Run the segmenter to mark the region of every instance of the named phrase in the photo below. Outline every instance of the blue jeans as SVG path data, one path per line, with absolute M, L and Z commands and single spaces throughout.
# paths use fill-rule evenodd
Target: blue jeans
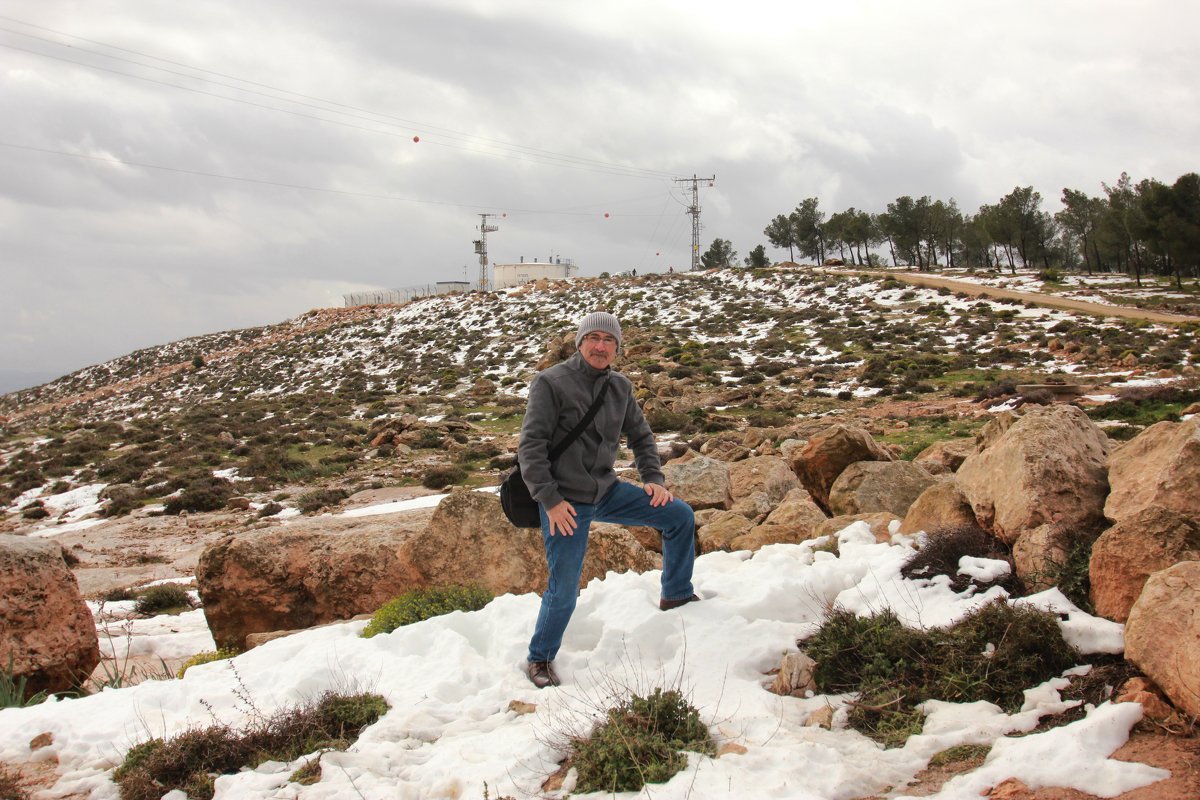
M 575 608 L 587 545 L 591 521 L 609 522 L 622 525 L 654 527 L 662 533 L 663 567 L 661 582 L 661 597 L 672 601 L 693 595 L 692 577 L 695 554 L 695 524 L 692 508 L 678 498 L 658 508 L 650 506 L 650 499 L 643 488 L 620 481 L 596 504 L 572 503 L 576 511 L 576 527 L 573 536 L 551 535 L 545 508 L 538 504 L 549 573 L 548 587 L 542 597 L 534 633 L 529 646 L 528 661 L 547 662 L 554 660 L 561 644 L 565 630 Z

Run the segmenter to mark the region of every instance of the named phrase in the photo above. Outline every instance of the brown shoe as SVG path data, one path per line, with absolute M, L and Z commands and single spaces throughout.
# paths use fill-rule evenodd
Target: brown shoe
M 549 686 L 556 686 L 561 685 L 558 677 L 554 671 L 550 662 L 527 662 L 526 672 L 529 679 L 537 688 L 545 688 Z
M 690 597 L 672 600 L 660 599 L 659 605 L 661 610 L 669 610 L 677 608 L 691 602 L 697 602 L 702 599 L 696 594 L 692 594 Z

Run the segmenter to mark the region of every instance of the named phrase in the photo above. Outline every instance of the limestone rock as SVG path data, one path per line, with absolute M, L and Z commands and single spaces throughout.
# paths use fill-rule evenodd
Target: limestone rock
M 734 503 L 730 478 L 729 469 L 723 462 L 701 455 L 697 455 L 686 461 L 676 461 L 663 466 L 666 484 L 677 497 L 687 503 L 695 510 L 709 508 L 730 509 Z
M 1054 575 L 1056 570 L 1067 562 L 1074 540 L 1074 535 L 1070 529 L 1057 524 L 1045 524 L 1024 532 L 1012 548 L 1014 570 L 1019 578 L 1024 581 L 1029 591 L 1034 592 L 1045 590 L 1055 585 Z
M 697 535 L 701 553 L 730 550 L 733 541 L 751 530 L 753 523 L 746 517 L 731 511 L 717 513 L 709 522 L 699 529 Z
M 731 511 L 756 522 L 766 517 L 774 509 L 767 492 L 759 491 L 736 500 Z
M 912 504 L 926 489 L 936 483 L 936 479 L 921 467 L 905 461 L 861 461 L 848 465 L 831 485 L 828 504 L 833 515 L 843 515 L 887 511 L 902 518 Z
M 862 461 L 895 461 L 892 454 L 874 440 L 868 432 L 860 428 L 839 424 L 835 424 L 810 438 L 801 448 L 792 451 L 790 466 L 817 503 L 824 510 L 829 511 L 829 491 L 837 477 L 850 464 Z
M 972 507 L 979 524 L 1009 545 L 1014 544 L 1023 532 L 1051 522 L 1065 528 L 1090 529 L 1100 522 L 1108 489 L 1106 462 L 1108 439 L 1079 408 L 1069 405 L 1054 405 L 1032 409 L 1000 434 L 994 430 L 980 439 L 986 444 L 964 461 L 955 478 Z
M 1200 717 L 1200 626 L 1200 561 L 1184 561 L 1151 575 L 1130 612 L 1125 630 L 1125 657 L 1158 686 L 1175 706 L 1193 717 Z
M 913 460 L 913 463 L 923 467 L 932 474 L 955 473 L 966 458 L 975 451 L 976 446 L 973 439 L 941 439 L 922 450 Z
M 5 671 L 11 654 L 13 678 L 25 678 L 27 697 L 42 691 L 52 693 L 76 688 L 98 666 L 100 655 L 94 620 L 80 593 L 76 580 L 65 562 L 61 545 L 46 539 L 0 534 L 0 654 Z
M 943 527 L 976 526 L 977 522 L 970 504 L 956 483 L 952 480 L 937 482 L 925 489 L 912 504 L 904 516 L 899 533 L 911 534 Z
M 729 465 L 729 474 L 732 494 L 735 501 L 760 492 L 765 494 L 769 503 L 772 507 L 780 503 L 790 491 L 801 486 L 800 482 L 785 460 L 776 456 L 756 456 Z
M 1116 523 L 1149 506 L 1158 506 L 1188 515 L 1195 519 L 1200 517 L 1200 417 L 1194 417 L 1182 423 L 1162 422 L 1153 425 L 1111 453 L 1108 460 L 1109 480 L 1112 488 L 1104 507 L 1105 516 Z
M 243 647 L 248 634 L 299 629 L 373 612 L 387 601 L 405 592 L 434 585 L 479 584 L 498 595 L 543 590 L 547 576 L 541 533 L 535 529 L 516 529 L 506 522 L 495 495 L 457 487 L 427 518 L 417 515 L 356 518 L 322 517 L 283 527 L 246 531 L 223 539 L 204 549 L 197 568 L 197 581 L 209 626 L 217 645 Z M 581 585 L 610 571 L 657 569 L 660 561 L 643 549 L 626 529 L 613 525 L 596 525 L 591 532 Z
M 1089 568 L 1092 600 L 1096 614 L 1118 622 L 1125 622 L 1148 577 L 1181 561 L 1200 560 L 1200 522 L 1189 516 L 1165 508 L 1150 506 L 1123 518 L 1100 535 L 1092 547 Z
M 804 488 L 798 487 L 791 491 L 760 525 L 756 526 L 732 542 L 732 549 L 755 551 L 768 544 L 783 543 L 797 543 L 815 538 L 815 529 L 828 519 Z
M 810 692 L 815 692 L 817 688 L 814 676 L 816 662 L 804 653 L 798 652 L 784 654 L 780 668 L 769 690 L 776 694 L 786 696 L 804 697 Z

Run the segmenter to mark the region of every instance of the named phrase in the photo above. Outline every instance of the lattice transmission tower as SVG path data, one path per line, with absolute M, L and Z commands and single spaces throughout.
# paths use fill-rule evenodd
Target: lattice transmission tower
M 707 181 L 710 187 L 715 184 L 715 174 L 709 178 L 703 179 L 694 174 L 691 178 L 675 178 L 675 182 L 683 184 L 691 183 L 692 200 L 685 213 L 689 214 L 692 218 L 692 243 L 690 271 L 696 271 L 700 269 L 700 233 L 701 229 L 700 216 L 701 210 L 698 199 L 698 189 L 700 181 Z
M 476 289 L 485 292 L 489 290 L 489 283 L 487 267 L 488 263 L 487 244 L 487 233 L 499 231 L 499 226 L 488 224 L 487 220 L 494 214 L 480 213 L 481 223 L 479 227 L 480 238 L 474 241 L 475 252 L 479 255 L 479 273 Z

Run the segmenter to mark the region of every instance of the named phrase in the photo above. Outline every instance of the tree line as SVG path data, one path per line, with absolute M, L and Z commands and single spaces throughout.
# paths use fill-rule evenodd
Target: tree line
M 955 201 L 903 195 L 887 205 L 884 212 L 873 213 L 852 207 L 826 216 L 815 196 L 803 199 L 792 212 L 775 216 L 763 231 L 772 247 L 786 249 L 792 262 L 798 256 L 821 263 L 832 257 L 860 267 L 891 263 L 928 271 L 944 266 L 1016 271 L 1017 267 L 1127 273 L 1140 282 L 1142 275 L 1171 276 L 1180 287 L 1184 277 L 1200 277 L 1200 175 L 1193 172 L 1181 176 L 1171 185 L 1151 178 L 1135 183 L 1126 172 L 1112 185 L 1102 183 L 1103 196 L 1069 188 L 1062 189 L 1062 209 L 1052 214 L 1042 209 L 1042 195 L 1030 186 L 1018 186 L 994 204 L 983 204 L 975 214 L 961 212 Z M 718 238 L 701 258 L 704 267 L 728 267 L 737 263 L 730 241 Z M 752 268 L 770 264 L 761 244 L 743 262 Z

